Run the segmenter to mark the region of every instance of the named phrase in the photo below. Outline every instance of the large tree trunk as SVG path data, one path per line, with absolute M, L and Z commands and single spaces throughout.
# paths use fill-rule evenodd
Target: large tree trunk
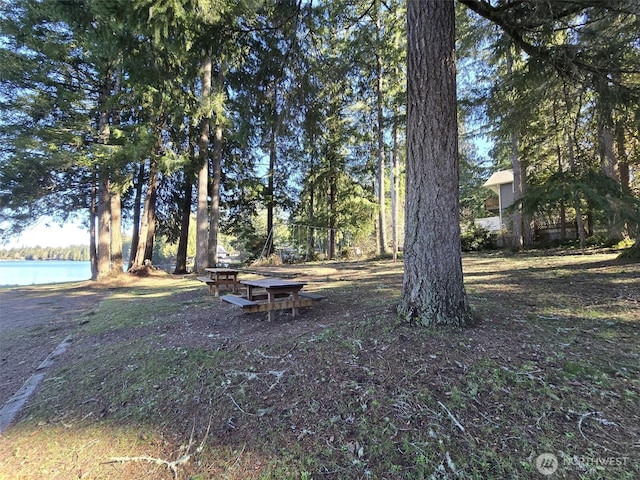
M 104 168 L 99 171 L 98 190 L 98 230 L 97 253 L 97 279 L 99 280 L 110 275 L 111 268 L 110 241 L 110 209 L 111 201 L 109 179 L 108 171 Z
M 458 163 L 455 52 L 455 18 L 453 1 L 412 0 L 408 4 L 408 107 L 407 130 L 407 173 L 405 229 L 405 273 L 401 300 L 398 308 L 399 314 L 409 321 L 424 325 L 463 325 L 471 322 L 471 317 L 463 281 L 459 220 Z
M 210 118 L 209 113 L 205 113 L 200 123 L 199 156 L 200 168 L 198 176 L 198 193 L 196 223 L 196 255 L 194 269 L 197 273 L 202 273 L 207 266 L 208 246 L 208 206 L 209 164 L 209 156 L 208 152 L 210 137 Z M 212 61 L 210 52 L 205 59 L 203 69 L 202 105 L 208 105 L 211 94 L 212 70 Z

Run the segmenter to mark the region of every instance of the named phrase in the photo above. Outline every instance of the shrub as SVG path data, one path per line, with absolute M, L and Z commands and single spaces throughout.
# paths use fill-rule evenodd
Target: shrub
M 462 251 L 477 251 L 493 249 L 494 246 L 491 232 L 484 228 L 473 223 L 472 223 L 462 229 L 461 236 L 461 241 Z

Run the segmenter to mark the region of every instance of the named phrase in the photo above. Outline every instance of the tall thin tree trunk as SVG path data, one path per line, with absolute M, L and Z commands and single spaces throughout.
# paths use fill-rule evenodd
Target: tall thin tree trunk
M 122 275 L 124 271 L 122 227 L 121 213 L 122 209 L 122 204 L 120 191 L 111 184 L 111 201 L 110 205 L 111 223 L 111 257 L 112 265 L 111 274 L 117 276 Z M 116 70 L 115 79 L 113 83 L 113 94 L 118 95 L 121 91 L 121 81 L 123 73 L 121 68 Z M 112 112 L 112 123 L 118 127 L 121 123 L 121 113 L 119 109 Z
M 141 162 L 138 167 L 138 172 L 137 179 L 135 183 L 135 194 L 133 210 L 133 223 L 130 257 L 128 265 L 129 269 L 133 266 L 135 262 L 140 235 L 140 224 L 142 201 L 143 188 L 145 177 L 145 162 Z
M 265 256 L 268 257 L 273 253 L 274 247 L 274 219 L 275 197 L 275 177 L 277 158 L 277 140 L 279 135 L 280 119 L 280 114 L 278 110 L 278 101 L 277 88 L 273 87 L 271 94 L 272 98 L 272 104 L 271 127 L 269 145 L 269 166 L 267 182 L 266 197 L 267 219 L 267 242 L 265 250 Z
M 523 247 L 532 246 L 533 244 L 532 220 L 530 215 L 522 211 L 522 229 Z M 520 157 L 520 193 L 522 197 L 526 195 L 528 190 L 527 172 L 528 166 L 528 161 Z
M 93 167 L 91 177 L 91 190 L 89 226 L 90 238 L 89 246 L 91 269 L 91 280 L 97 280 L 98 276 L 97 251 L 96 238 L 97 199 L 97 172 L 96 167 Z
M 209 113 L 205 113 L 200 123 L 199 156 L 200 169 L 198 175 L 198 194 L 196 224 L 196 254 L 194 270 L 199 273 L 203 272 L 207 266 L 208 248 L 208 215 L 209 155 L 210 127 L 211 119 Z M 211 95 L 212 73 L 212 62 L 211 53 L 208 51 L 204 61 L 203 70 L 202 101 L 202 106 L 208 106 Z
M 560 209 L 560 235 L 561 241 L 565 241 L 567 238 L 567 233 L 566 210 L 565 202 L 562 198 L 559 205 Z M 561 148 L 558 143 L 557 148 L 558 171 L 561 175 L 563 173 L 562 156 Z
M 513 248 L 517 250 L 521 250 L 524 244 L 523 229 L 523 223 L 522 206 L 519 204 L 522 197 L 522 175 L 519 151 L 519 134 L 514 125 L 510 133 L 510 155 L 513 173 L 513 199 L 515 207 L 513 213 Z M 507 48 L 506 57 L 507 73 L 511 76 L 513 73 L 513 60 L 511 48 Z
M 140 234 L 133 268 L 139 267 L 145 264 L 147 249 L 147 244 L 149 236 L 149 227 L 150 217 L 149 213 L 152 208 L 151 202 L 155 200 L 155 192 L 157 180 L 157 165 L 155 159 L 151 159 L 149 169 L 149 175 L 147 185 L 147 192 L 144 204 L 144 209 L 141 218 Z
M 392 244 L 393 262 L 397 261 L 398 249 L 398 206 L 399 184 L 399 152 L 398 129 L 398 120 L 397 107 L 394 111 L 394 117 L 392 133 L 392 140 L 393 144 L 392 157 L 390 172 L 391 198 L 391 215 L 392 237 Z
M 112 270 L 112 274 L 119 275 L 123 274 L 124 268 L 123 257 L 121 215 L 121 197 L 119 192 L 111 192 L 111 248 Z
M 146 202 L 147 210 L 147 228 L 144 253 L 144 260 L 149 260 L 152 264 L 153 256 L 153 250 L 155 237 L 156 221 L 157 189 L 157 166 L 154 161 L 153 177 L 150 177 L 149 185 L 147 193 L 147 198 L 148 202 Z
M 599 128 L 599 135 L 601 167 L 603 173 L 615 181 L 620 182 L 616 172 L 618 168 L 614 145 L 614 138 L 612 113 L 610 109 L 604 110 L 607 107 L 601 107 L 601 116 Z M 611 214 L 608 218 L 608 239 L 618 241 L 622 239 L 622 227 L 614 199 L 608 198 Z
M 189 228 L 191 215 L 191 211 L 193 188 L 193 180 L 188 167 L 185 172 L 184 196 L 182 208 L 180 234 L 176 257 L 176 266 L 173 274 L 182 274 L 187 273 L 187 264 L 188 248 Z
M 581 200 L 578 192 L 574 192 L 573 196 L 576 219 L 577 231 L 581 248 L 586 248 L 586 235 L 583 218 L 581 204 Z M 574 148 L 573 139 L 570 134 L 567 139 L 568 143 L 568 156 L 569 166 L 573 174 L 575 174 L 576 169 L 574 153 Z
M 386 254 L 387 241 L 386 234 L 386 222 L 385 169 L 386 164 L 385 157 L 384 124 L 383 99 L 383 67 L 381 55 L 377 50 L 380 45 L 380 38 L 381 22 L 380 15 L 376 14 L 376 93 L 377 127 L 378 179 L 378 253 L 382 255 Z
M 307 248 L 306 255 L 307 259 L 313 259 L 315 238 L 314 237 L 314 229 L 311 227 L 315 225 L 315 191 L 316 187 L 315 174 L 315 162 L 314 164 L 315 147 L 311 154 L 311 162 L 309 172 L 309 192 L 308 215 L 308 224 L 309 226 L 307 238 Z M 314 146 L 313 136 L 310 143 Z
M 98 214 L 97 270 L 97 280 L 109 276 L 111 269 L 110 234 L 110 208 L 111 204 L 110 191 L 110 174 L 108 166 L 103 163 L 98 170 L 98 204 L 97 208 Z M 101 145 L 108 145 L 110 137 L 110 128 L 109 124 L 110 116 L 109 112 L 106 107 L 106 101 L 111 92 L 111 87 L 110 72 L 106 72 L 105 79 L 101 87 L 98 102 L 99 106 L 98 131 L 98 143 Z
M 630 186 L 630 167 L 625 142 L 624 123 L 622 118 L 619 118 L 616 124 L 616 150 L 618 161 L 618 174 L 620 184 L 624 192 L 629 192 Z
M 217 262 L 217 254 L 219 227 L 220 211 L 220 192 L 221 170 L 222 150 L 223 134 L 222 127 L 219 123 L 215 126 L 212 165 L 211 203 L 210 212 L 209 239 L 208 258 L 209 265 L 215 265 Z
M 209 233 L 208 258 L 209 265 L 215 265 L 217 262 L 217 254 L 220 216 L 220 205 L 221 169 L 223 149 L 223 131 L 222 126 L 223 112 L 216 112 L 216 119 L 213 143 L 211 197 L 210 218 Z M 216 79 L 217 92 L 224 92 L 226 64 L 223 61 Z
M 328 233 L 328 245 L 327 256 L 329 260 L 334 259 L 336 252 L 335 237 L 337 193 L 336 176 L 337 178 L 335 153 L 329 150 L 329 180 L 328 217 L 327 221 Z

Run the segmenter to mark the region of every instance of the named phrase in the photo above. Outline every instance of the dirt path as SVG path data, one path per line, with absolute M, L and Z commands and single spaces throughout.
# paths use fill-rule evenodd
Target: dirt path
M 41 363 L 67 336 L 73 333 L 82 314 L 89 311 L 108 295 L 108 291 L 91 288 L 87 282 L 70 286 L 68 284 L 45 286 L 0 289 L 0 407 L 13 395 L 34 372 Z

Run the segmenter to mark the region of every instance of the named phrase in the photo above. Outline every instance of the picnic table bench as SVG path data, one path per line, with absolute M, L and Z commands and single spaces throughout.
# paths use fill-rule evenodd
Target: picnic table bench
M 273 310 L 292 309 L 292 317 L 296 317 L 299 308 L 313 305 L 326 298 L 325 296 L 301 291 L 306 283 L 304 282 L 283 280 L 279 278 L 266 278 L 255 280 L 246 280 L 239 282 L 247 287 L 247 298 L 234 295 L 225 295 L 220 298 L 224 301 L 242 307 L 244 311 L 253 312 L 268 312 L 269 321 L 273 319 Z M 256 289 L 264 289 L 265 293 L 256 292 Z

